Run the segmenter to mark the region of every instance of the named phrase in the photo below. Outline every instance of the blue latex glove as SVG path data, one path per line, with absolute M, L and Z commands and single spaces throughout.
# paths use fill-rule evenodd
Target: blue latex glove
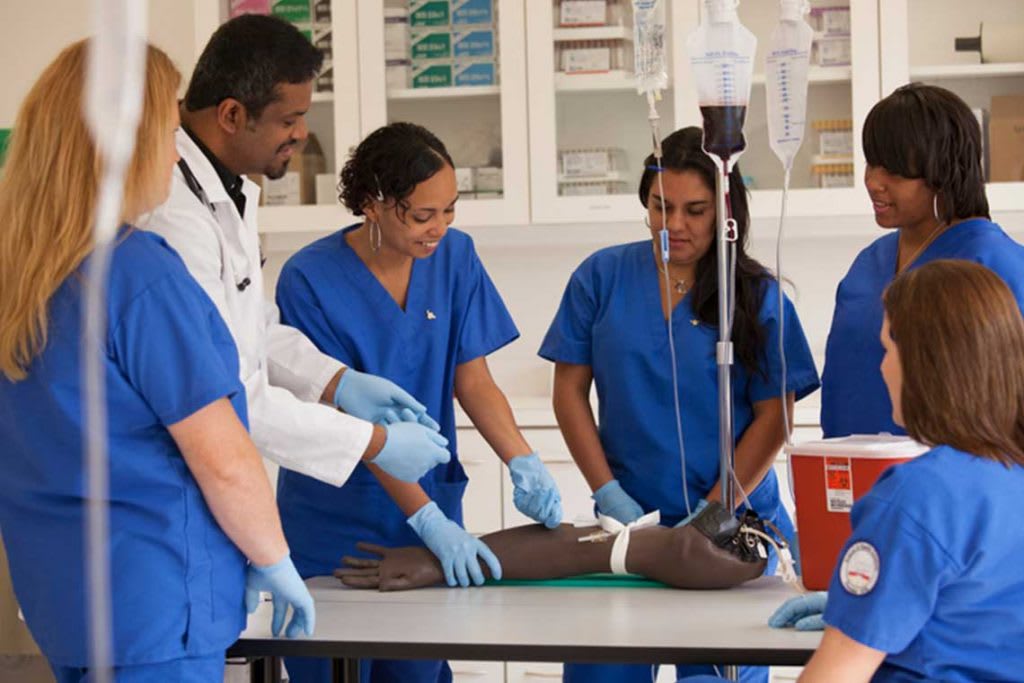
M 449 462 L 451 456 L 447 449 L 448 441 L 444 436 L 422 425 L 411 422 L 401 422 L 385 426 L 387 436 L 384 446 L 371 461 L 390 475 L 407 482 L 413 483 L 417 481 L 435 466 Z
M 696 517 L 708 506 L 708 502 L 704 498 L 700 498 L 690 514 L 681 521 L 675 525 L 676 528 L 685 526 L 691 522 Z
M 418 422 L 436 431 L 440 430 L 438 423 L 426 414 L 426 407 L 404 390 L 389 380 L 348 368 L 342 373 L 334 395 L 334 404 L 346 413 L 373 423 L 391 424 L 401 421 Z
M 600 513 L 613 518 L 623 524 L 627 524 L 633 522 L 644 514 L 642 509 L 638 503 L 624 491 L 616 479 L 612 479 L 594 492 L 592 496 Z
M 248 613 L 254 612 L 259 604 L 261 591 L 271 593 L 273 601 L 272 634 L 276 637 L 281 631 L 289 606 L 293 607 L 293 616 L 285 631 L 287 638 L 294 638 L 303 633 L 309 637 L 313 634 L 315 626 L 315 610 L 314 601 L 291 560 L 287 554 L 283 559 L 272 565 L 261 567 L 250 564 L 247 570 L 245 592 L 245 602 Z
M 486 562 L 492 577 L 497 580 L 501 578 L 502 571 L 499 560 L 484 543 L 447 518 L 435 502 L 431 501 L 422 507 L 406 520 L 441 563 L 447 584 L 453 587 L 457 585 L 464 587 L 470 586 L 470 580 L 477 585 L 482 585 L 485 579 L 479 560 Z
M 792 626 L 799 631 L 815 631 L 824 630 L 825 624 L 823 617 L 827 601 L 827 592 L 816 592 L 794 597 L 788 600 L 775 611 L 769 619 L 768 624 L 774 628 L 784 628 Z
M 516 508 L 525 515 L 549 528 L 555 528 L 560 524 L 562 517 L 561 497 L 556 483 L 540 459 L 537 452 L 511 458 L 508 464 L 514 488 L 513 499 Z

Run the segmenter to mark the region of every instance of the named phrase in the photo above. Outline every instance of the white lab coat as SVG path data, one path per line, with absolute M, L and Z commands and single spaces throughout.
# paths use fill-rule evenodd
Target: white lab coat
M 307 337 L 294 328 L 281 324 L 276 306 L 264 296 L 256 218 L 260 187 L 243 176 L 243 192 L 246 197 L 245 216 L 241 218 L 210 161 L 183 130 L 177 131 L 177 150 L 200 184 L 213 210 L 199 199 L 186 184 L 181 168 L 175 168 L 169 200 L 139 222 L 141 227 L 159 234 L 180 254 L 192 275 L 218 308 L 238 346 L 241 379 L 245 387 L 251 436 L 263 455 L 279 465 L 337 486 L 346 481 L 367 447 L 373 430 L 370 424 L 318 402 L 325 387 L 343 364 L 319 351 Z M 251 281 L 243 290 L 237 285 L 247 278 Z

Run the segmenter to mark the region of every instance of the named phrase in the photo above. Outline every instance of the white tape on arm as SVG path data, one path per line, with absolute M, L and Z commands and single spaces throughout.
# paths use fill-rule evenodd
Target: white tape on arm
M 608 533 L 616 536 L 612 549 L 610 560 L 610 571 L 615 574 L 627 574 L 626 565 L 626 559 L 629 543 L 630 534 L 631 530 L 660 525 L 660 511 L 655 510 L 626 525 L 624 525 L 613 518 L 602 515 L 598 515 L 600 526 Z

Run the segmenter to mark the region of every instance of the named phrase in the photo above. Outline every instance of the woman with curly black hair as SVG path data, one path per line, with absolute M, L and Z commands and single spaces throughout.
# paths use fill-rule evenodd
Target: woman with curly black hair
M 360 467 L 340 490 L 291 471 L 281 471 L 278 494 L 284 526 L 297 565 L 303 576 L 331 574 L 342 555 L 354 555 L 357 540 L 385 545 L 426 545 L 438 559 L 448 586 L 484 583 L 483 562 L 494 577 L 501 577 L 500 561 L 486 545 L 462 529 L 462 499 L 468 480 L 457 456 L 453 397 L 457 399 L 480 433 L 510 469 L 518 510 L 551 528 L 560 524 L 562 510 L 556 483 L 518 430 L 510 406 L 489 372 L 485 357 L 519 337 L 517 329 L 466 234 L 450 228 L 458 195 L 453 162 L 442 142 L 427 130 L 411 123 L 393 123 L 370 134 L 354 151 L 341 173 L 341 201 L 364 221 L 317 241 L 296 254 L 284 266 L 276 293 L 283 321 L 302 330 L 323 351 L 355 369 L 389 378 L 417 398 L 438 421 L 452 453 L 452 460 L 428 473 L 418 484 L 405 484 L 372 465 Z M 373 660 L 363 663 L 364 681 L 451 681 L 447 663 Z M 329 668 L 322 663 L 288 661 L 292 681 L 329 680 Z

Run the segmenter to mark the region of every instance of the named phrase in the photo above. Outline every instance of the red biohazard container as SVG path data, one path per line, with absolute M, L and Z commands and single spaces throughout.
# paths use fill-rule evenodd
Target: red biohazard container
M 786 447 L 791 470 L 796 512 L 803 585 L 810 590 L 827 590 L 839 553 L 851 533 L 850 512 L 854 503 L 866 493 L 885 470 L 893 465 L 905 462 L 927 451 L 926 447 L 906 437 L 887 435 L 855 435 L 846 437 L 807 442 Z

